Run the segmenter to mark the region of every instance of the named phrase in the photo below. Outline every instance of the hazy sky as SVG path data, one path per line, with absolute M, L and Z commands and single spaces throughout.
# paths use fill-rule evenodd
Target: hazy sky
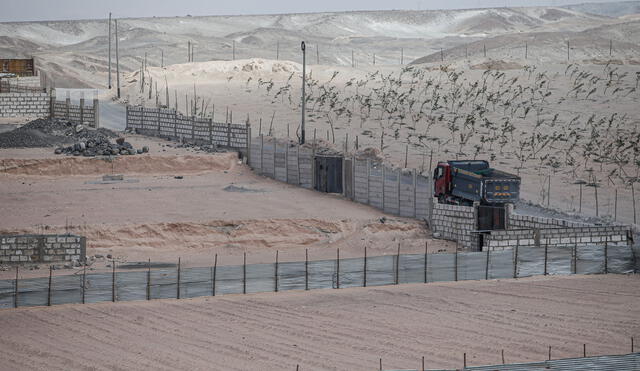
M 408 9 L 438 9 L 549 5 L 563 5 L 584 2 L 614 2 L 619 0 L 584 1 L 580 0 L 404 0 L 323 0 L 319 1 L 297 0 L 183 0 L 176 1 L 144 0 L 0 0 L 0 22 L 17 21 L 105 18 L 110 10 L 115 17 L 139 17 L 162 16 L 203 15 L 239 14 L 289 13 L 306 12 L 363 10 Z

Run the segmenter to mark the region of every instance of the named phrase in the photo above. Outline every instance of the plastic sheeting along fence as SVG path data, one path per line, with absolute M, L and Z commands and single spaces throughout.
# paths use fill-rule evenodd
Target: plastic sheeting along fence
M 36 306 L 73 303 L 111 301 L 121 301 L 172 298 L 187 298 L 205 296 L 294 290 L 339 288 L 447 281 L 523 277 L 545 274 L 545 260 L 547 274 L 572 274 L 631 273 L 638 270 L 635 257 L 639 251 L 628 247 L 609 247 L 606 251 L 607 260 L 605 265 L 605 251 L 603 246 L 587 246 L 574 249 L 549 248 L 545 255 L 545 248 L 520 248 L 516 250 L 481 252 L 464 252 L 456 254 L 406 254 L 327 260 L 229 266 L 182 268 L 178 277 L 178 269 L 158 269 L 134 271 L 117 271 L 115 276 L 111 273 L 88 274 L 84 277 L 81 271 L 73 275 L 53 276 L 49 287 L 49 277 L 25 279 L 18 279 L 16 296 L 16 280 L 0 280 L 0 308 L 19 306 Z

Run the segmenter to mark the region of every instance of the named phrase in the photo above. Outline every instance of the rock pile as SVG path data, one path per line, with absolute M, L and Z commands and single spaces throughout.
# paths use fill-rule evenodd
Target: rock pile
M 96 129 L 87 128 L 82 125 L 77 125 L 65 120 L 55 119 L 36 119 L 16 129 L 0 134 L 0 148 L 39 147 L 48 147 L 68 145 L 78 142 L 88 142 L 90 139 L 95 141 L 118 137 L 115 133 L 110 130 L 102 128 Z
M 111 142 L 108 138 L 102 137 L 85 140 L 87 141 L 79 141 L 70 146 L 60 147 L 55 150 L 55 154 L 63 154 L 77 156 L 84 156 L 88 157 L 109 155 L 109 156 L 142 154 L 148 152 L 149 148 L 145 146 L 141 149 L 136 149 L 122 138 L 118 138 L 115 142 Z

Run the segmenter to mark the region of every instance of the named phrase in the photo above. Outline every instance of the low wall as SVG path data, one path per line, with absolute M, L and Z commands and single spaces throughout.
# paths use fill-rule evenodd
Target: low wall
M 510 208 L 509 212 L 508 223 L 508 229 L 524 229 L 547 228 L 572 228 L 592 226 L 591 224 L 584 223 L 565 220 L 533 216 L 520 215 L 513 213 Z
M 75 124 L 80 124 L 97 128 L 99 127 L 99 103 L 98 99 L 93 99 L 92 104 L 87 106 L 85 103 L 85 99 L 80 99 L 79 105 L 71 104 L 70 98 L 66 98 L 65 101 L 57 101 L 53 94 L 50 99 L 50 111 L 53 118 L 63 119 L 71 122 Z
M 24 93 L 0 93 L 0 117 L 32 116 L 45 117 L 49 116 L 50 112 L 50 99 L 48 94 L 43 92 L 28 92 Z
M 541 247 L 546 246 L 551 247 L 564 248 L 577 246 L 604 245 L 605 243 L 610 246 L 625 246 L 629 244 L 630 240 L 631 232 L 629 228 L 624 226 L 585 226 L 583 227 L 553 228 L 512 230 L 500 231 L 492 231 L 483 236 L 483 250 L 500 250 L 511 249 L 517 246 L 528 247 Z
M 86 254 L 86 238 L 74 235 L 2 235 L 0 238 L 0 263 L 42 262 L 47 263 L 51 262 L 80 261 L 84 261 Z
M 443 204 L 438 203 L 437 199 L 433 199 L 433 207 L 431 217 L 431 227 L 433 231 L 439 233 L 441 238 L 445 239 L 458 241 L 464 248 L 477 249 L 477 240 L 475 236 L 472 232 L 476 230 L 476 212 L 474 207 L 470 206 L 463 206 Z
M 209 118 L 190 116 L 185 116 L 173 109 L 163 108 L 147 108 L 139 106 L 126 106 L 126 129 L 131 130 L 144 135 L 160 137 L 205 144 L 211 144 L 236 150 L 246 155 L 249 151 L 251 134 L 251 128 L 249 124 L 218 123 Z

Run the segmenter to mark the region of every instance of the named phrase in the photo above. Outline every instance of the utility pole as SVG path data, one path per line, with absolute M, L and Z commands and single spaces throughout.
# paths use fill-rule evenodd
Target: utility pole
M 118 29 L 117 20 L 118 19 L 114 20 L 115 30 L 115 38 L 116 58 L 116 71 L 117 77 L 116 75 L 117 91 L 117 98 L 121 98 L 120 89 L 120 84 L 119 63 L 119 57 L 118 36 Z
M 301 127 L 301 131 L 300 144 L 305 144 L 305 118 L 306 98 L 306 94 L 305 90 L 306 86 L 306 48 L 305 43 L 303 40 L 301 43 L 301 47 L 303 58 L 303 65 L 302 88 L 302 110 Z
M 111 16 L 111 12 L 109 13 L 108 28 L 108 37 L 109 41 L 108 50 L 108 88 L 110 89 L 112 88 L 112 84 L 111 63 Z

